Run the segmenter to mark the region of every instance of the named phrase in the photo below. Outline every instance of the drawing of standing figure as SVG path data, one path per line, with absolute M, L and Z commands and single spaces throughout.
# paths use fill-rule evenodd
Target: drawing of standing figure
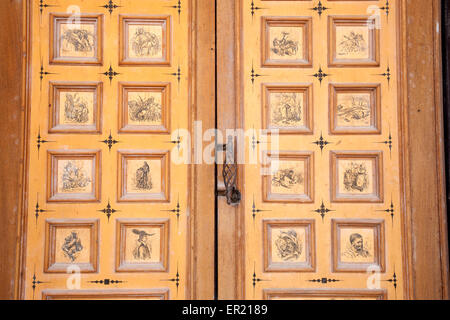
M 140 260 L 146 260 L 151 259 L 152 249 L 151 245 L 148 241 L 147 237 L 155 235 L 153 234 L 149 234 L 146 232 L 142 230 L 133 229 L 132 232 L 138 235 L 138 239 L 136 241 L 136 246 L 133 251 L 133 255 L 135 259 Z
M 152 185 L 150 173 L 150 167 L 146 161 L 145 160 L 143 166 L 137 169 L 136 172 L 136 187 L 137 189 L 146 190 L 150 190 L 152 187 Z

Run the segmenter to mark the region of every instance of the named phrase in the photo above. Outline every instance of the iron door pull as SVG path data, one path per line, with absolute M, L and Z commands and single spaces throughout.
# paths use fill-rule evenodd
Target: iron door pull
M 223 167 L 222 174 L 224 182 L 225 188 L 225 195 L 227 199 L 227 205 L 239 205 L 241 198 L 241 192 L 237 189 L 236 185 L 237 177 L 237 163 L 235 155 L 236 154 L 234 145 L 233 140 L 233 136 L 228 136 L 227 144 L 223 146 L 223 151 L 226 151 L 225 160 Z

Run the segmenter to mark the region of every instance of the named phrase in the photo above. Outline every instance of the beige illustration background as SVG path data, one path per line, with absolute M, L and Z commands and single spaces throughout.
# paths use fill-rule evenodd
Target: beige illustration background
M 280 228 L 271 228 L 271 250 L 272 254 L 271 258 L 272 262 L 285 263 L 306 262 L 306 246 L 310 244 L 306 244 L 306 231 L 304 227 L 294 227 Z M 298 243 L 301 247 L 301 254 L 295 259 L 284 260 L 278 253 L 276 242 L 280 235 L 284 232 L 288 232 L 290 230 L 294 230 L 297 234 Z
M 159 121 L 155 120 L 141 121 L 132 120 L 130 116 L 131 110 L 128 104 L 128 112 L 127 117 L 128 115 L 127 123 L 134 125 L 162 125 L 162 98 L 163 94 L 161 92 L 143 91 L 138 92 L 136 91 L 128 91 L 127 93 L 128 99 L 127 103 L 134 101 L 139 101 L 148 99 L 152 97 L 154 98 L 154 103 L 160 106 L 156 108 L 160 112 L 161 116 Z
M 374 191 L 374 185 L 373 176 L 374 172 L 373 163 L 371 160 L 365 160 L 355 159 L 347 160 L 340 159 L 337 160 L 338 176 L 338 193 L 343 194 L 372 194 Z M 361 191 L 354 189 L 347 190 L 344 181 L 344 177 L 346 170 L 352 168 L 352 163 L 353 165 L 357 164 L 358 166 L 362 164 L 366 167 L 367 181 L 368 181 L 367 185 L 363 191 Z
M 57 193 L 90 193 L 93 191 L 92 160 L 70 159 L 59 159 L 57 162 L 57 176 L 58 174 L 57 182 L 58 180 L 57 187 Z M 75 167 L 80 168 L 79 172 L 83 174 L 85 178 L 89 179 L 89 181 L 85 187 L 76 188 L 72 189 L 63 189 L 63 180 L 64 168 L 71 162 Z
M 157 58 L 163 58 L 163 45 L 162 41 L 163 35 L 163 28 L 159 25 L 139 24 L 141 25 L 133 24 L 128 24 L 128 57 L 130 58 L 147 59 L 152 58 L 150 59 Z M 153 34 L 157 36 L 159 42 L 159 46 L 158 50 L 154 51 L 150 50 L 148 53 L 146 50 L 144 55 L 140 55 L 136 53 L 133 49 L 133 40 L 139 29 L 143 29 L 145 33 L 146 32 Z
M 80 126 L 86 125 L 90 125 L 94 124 L 94 106 L 95 94 L 94 92 L 78 91 L 79 92 L 73 91 L 69 91 L 59 90 L 59 124 L 75 125 Z M 65 113 L 65 106 L 67 99 L 67 95 L 71 95 L 75 99 L 79 99 L 79 103 L 80 102 L 84 103 L 88 111 L 87 115 L 88 120 L 85 122 L 77 122 L 70 119 L 66 118 Z
M 339 242 L 340 250 L 340 261 L 347 263 L 368 263 L 375 262 L 374 255 L 374 230 L 371 228 L 340 228 L 340 244 Z M 368 251 L 367 257 L 359 256 L 353 257 L 353 255 L 348 253 L 346 255 L 346 250 L 351 250 L 350 236 L 355 233 L 360 234 L 363 239 L 363 249 Z
M 369 28 L 364 26 L 336 26 L 336 54 L 338 59 L 366 59 L 370 58 L 369 43 L 370 45 L 369 38 Z M 365 49 L 356 51 L 349 52 L 345 50 L 341 43 L 346 40 L 345 36 L 349 37 L 352 31 L 357 35 L 362 35 L 364 41 L 360 43 L 363 44 Z
M 301 60 L 305 58 L 304 53 L 304 47 L 303 27 L 297 26 L 269 26 L 269 48 L 270 46 L 269 58 L 275 60 Z M 273 52 L 272 50 L 274 47 L 272 42 L 276 39 L 281 40 L 283 37 L 283 31 L 289 34 L 284 38 L 289 41 L 290 40 L 297 42 L 298 45 L 296 54 L 290 55 L 286 55 L 286 54 L 282 56 Z
M 55 242 L 55 263 L 90 263 L 90 251 L 91 245 L 90 241 L 91 229 L 89 228 L 69 228 L 61 227 L 56 229 Z M 73 231 L 77 233 L 83 247 L 84 248 L 73 255 L 77 258 L 73 262 L 68 256 L 67 257 L 62 249 L 65 242 L 65 238 L 71 235 Z
M 88 57 L 90 58 L 95 57 L 95 48 L 97 44 L 96 41 L 96 32 L 94 24 L 84 23 L 75 24 L 69 23 L 61 23 L 59 25 L 60 29 L 59 33 L 60 37 L 59 42 L 60 40 L 60 50 L 59 55 L 62 57 Z M 62 38 L 66 31 L 75 29 L 84 30 L 88 31 L 91 36 L 89 39 L 92 45 L 91 50 L 87 51 L 76 51 L 73 45 L 68 42 L 67 40 Z
M 149 193 L 159 193 L 162 191 L 161 186 L 161 160 L 145 159 L 128 159 L 126 167 L 126 187 L 127 193 L 138 193 L 142 194 Z M 143 190 L 136 187 L 136 171 L 143 166 L 146 161 L 150 168 L 149 176 L 151 179 L 151 189 L 147 190 Z
M 337 104 L 336 108 L 337 116 L 337 126 L 344 127 L 369 127 L 371 124 L 371 117 L 373 116 L 371 113 L 371 97 L 370 93 L 337 93 Z M 367 102 L 367 107 L 363 108 L 364 112 L 367 116 L 363 118 L 357 119 L 353 117 L 349 116 L 345 116 L 344 114 L 340 115 L 340 111 L 338 109 L 338 105 L 343 105 L 345 109 L 351 108 L 353 99 L 357 104 L 361 101 Z M 357 111 L 360 112 L 360 110 Z
M 160 245 L 161 247 L 161 228 L 155 227 L 149 227 L 143 226 L 141 227 L 135 226 L 131 227 L 127 227 L 125 235 L 126 239 L 125 244 L 125 259 L 124 263 L 143 263 L 160 262 L 161 258 Z M 151 257 L 148 259 L 136 259 L 133 254 L 133 252 L 137 246 L 139 246 L 138 240 L 140 235 L 133 233 L 133 229 L 144 231 L 148 234 L 154 234 L 150 236 L 146 236 L 146 243 L 148 248 L 151 249 Z
M 304 126 L 304 94 L 296 92 L 269 92 L 270 121 L 271 125 L 279 127 L 289 127 Z M 296 98 L 295 99 L 296 105 L 300 104 L 301 108 L 300 109 L 300 121 L 292 121 L 286 122 L 284 117 L 280 120 L 276 118 L 276 113 L 281 111 L 284 116 L 285 112 L 279 109 L 283 109 L 283 95 L 288 95 Z
M 271 193 L 280 194 L 305 194 L 305 161 L 298 161 L 272 160 L 271 163 L 270 189 Z M 287 170 L 294 170 L 295 174 L 300 174 L 301 179 L 297 183 L 293 184 L 288 184 L 291 188 L 287 188 L 280 186 L 275 185 L 273 181 L 273 177 L 280 177 L 279 170 Z M 287 183 L 289 181 L 285 179 L 283 181 Z

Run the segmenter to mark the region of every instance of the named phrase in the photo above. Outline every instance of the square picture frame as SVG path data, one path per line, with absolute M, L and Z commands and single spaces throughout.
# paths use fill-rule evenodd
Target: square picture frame
M 315 250 L 315 219 L 263 219 L 263 241 L 264 263 L 264 272 L 314 272 L 316 269 Z M 276 248 L 281 261 L 274 261 L 274 248 Z M 303 229 L 302 235 L 297 231 Z M 304 261 L 294 261 L 297 259 L 304 259 Z M 279 228 L 279 232 L 275 231 Z
M 312 67 L 312 17 L 291 17 L 269 16 L 263 16 L 261 22 L 261 63 L 262 67 L 273 67 L 304 68 Z M 298 40 L 288 39 L 289 34 L 288 30 L 293 31 L 294 28 L 300 28 L 301 38 L 301 47 Z M 281 32 L 281 39 L 275 38 L 271 40 L 271 28 L 285 28 L 286 30 Z M 271 52 L 281 57 L 286 56 L 294 58 L 275 59 L 271 56 Z
M 50 55 L 49 64 L 76 65 L 103 65 L 103 14 L 82 14 L 74 18 L 73 14 L 61 13 L 50 13 Z M 72 28 L 65 25 L 74 25 Z
M 385 221 L 381 219 L 332 219 L 332 228 L 331 232 L 332 236 L 332 268 L 333 272 L 343 272 L 366 273 L 369 267 L 371 268 L 376 267 L 378 271 L 382 273 L 386 271 L 386 255 L 385 232 Z M 368 231 L 373 234 L 373 240 L 364 239 L 368 236 L 360 230 L 372 230 Z M 354 258 L 355 262 L 343 261 L 342 256 L 345 255 L 350 261 Z M 348 235 L 349 231 L 351 233 L 348 241 L 342 238 Z M 347 246 L 342 249 L 342 242 L 347 242 Z M 343 235 L 344 228 L 349 230 Z M 374 256 L 371 259 L 370 255 Z
M 373 83 L 359 84 L 341 84 L 331 83 L 329 86 L 329 103 L 330 125 L 329 129 L 331 134 L 381 134 L 381 85 Z M 344 100 L 346 104 L 339 103 L 339 100 Z M 339 95 L 342 95 L 343 99 L 339 99 Z M 346 125 L 353 123 L 355 125 Z
M 299 83 L 262 83 L 262 115 L 263 129 L 278 129 L 280 134 L 313 134 L 313 87 L 312 83 L 303 84 Z M 278 102 L 279 116 L 278 124 L 273 122 L 273 109 L 271 103 L 271 94 L 279 94 Z M 293 107 L 292 102 L 300 106 L 300 110 L 291 110 Z M 287 108 L 283 108 L 283 100 L 286 100 L 285 104 L 289 103 L 289 111 Z M 302 122 L 302 125 L 291 125 L 296 122 Z M 301 95 L 301 102 L 295 95 Z M 288 125 L 280 125 L 280 123 L 285 123 Z
M 50 90 L 49 101 L 49 133 L 73 134 L 75 133 L 100 134 L 102 130 L 102 114 L 103 86 L 103 82 L 60 82 L 50 81 L 49 86 Z M 79 95 L 84 93 L 92 93 L 92 107 L 89 105 L 90 99 Z M 63 107 L 60 95 L 65 92 L 74 94 L 65 98 Z M 67 123 L 61 123 L 61 114 L 66 115 Z M 83 125 L 82 122 L 92 122 L 87 125 Z
M 98 271 L 99 255 L 98 243 L 99 239 L 99 219 L 46 219 L 45 224 L 44 273 L 67 273 L 67 268 L 75 265 L 79 267 L 81 273 L 95 273 Z M 90 249 L 87 255 L 87 262 L 78 263 L 77 259 L 81 252 L 86 249 Z M 57 254 L 56 250 L 61 250 L 67 258 L 68 262 L 57 262 L 62 254 Z M 79 235 L 79 230 L 87 229 L 89 234 L 84 237 Z M 59 236 L 60 230 L 67 231 L 65 235 Z M 88 246 L 84 245 L 87 236 L 89 239 Z
M 170 104 L 171 98 L 171 83 L 133 83 L 119 82 L 119 133 L 138 133 L 161 134 L 169 134 L 171 126 L 170 123 L 171 108 Z M 153 96 L 142 98 L 140 95 L 133 105 L 135 110 L 130 110 L 129 92 L 134 93 L 143 92 L 149 95 L 153 93 L 161 95 L 160 101 L 152 102 Z M 160 104 L 160 112 L 153 112 L 157 104 Z M 154 119 L 159 119 L 160 124 L 156 124 Z M 140 124 L 138 123 L 147 123 L 148 124 Z
M 266 153 L 267 166 L 271 174 L 262 176 L 262 193 L 264 202 L 285 203 L 310 203 L 314 202 L 314 153 L 307 151 L 280 151 L 275 153 L 271 152 Z M 286 166 L 282 165 L 280 169 L 274 174 L 272 173 L 273 169 L 272 164 L 274 158 L 281 163 L 284 162 L 291 165 Z M 293 166 L 293 162 L 303 162 L 303 166 Z M 298 189 L 297 193 L 292 191 Z M 282 193 L 281 190 L 286 192 Z
M 118 185 L 118 202 L 170 202 L 170 152 L 167 150 L 118 150 L 118 166 L 119 170 Z M 153 168 L 155 164 L 157 167 L 157 172 L 153 173 Z M 128 176 L 129 172 L 133 172 L 135 176 Z M 154 187 L 158 188 L 154 192 L 150 192 Z M 133 192 L 133 180 L 135 187 Z M 132 167 L 132 161 L 134 164 L 135 168 Z
M 81 149 L 79 150 L 48 150 L 47 155 L 48 160 L 47 171 L 47 202 L 99 202 L 101 197 L 101 165 L 101 150 L 95 150 Z M 61 167 L 59 164 L 61 160 Z
M 119 15 L 120 34 L 119 47 L 119 66 L 171 66 L 172 44 L 171 15 L 153 15 L 149 16 L 139 15 Z M 130 34 L 134 29 L 135 35 L 130 38 Z
M 169 250 L 170 228 L 170 223 L 169 219 L 117 219 L 116 222 L 116 272 L 167 272 L 169 265 Z M 132 241 L 127 239 L 131 234 L 136 237 L 135 246 L 131 253 L 134 258 L 143 260 L 150 259 L 154 251 L 158 251 L 159 260 L 150 262 L 139 262 L 127 260 L 128 251 L 127 244 L 130 245 Z M 159 245 L 156 249 L 149 240 L 156 234 L 149 234 L 144 230 L 154 230 L 159 229 Z

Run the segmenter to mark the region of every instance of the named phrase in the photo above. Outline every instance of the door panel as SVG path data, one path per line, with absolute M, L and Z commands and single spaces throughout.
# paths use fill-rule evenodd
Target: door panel
M 245 240 L 245 299 L 402 299 L 404 295 L 402 236 L 402 183 L 401 170 L 398 72 L 399 68 L 398 39 L 399 29 L 397 1 L 306 1 L 264 1 L 242 0 L 240 10 L 242 35 L 240 57 L 244 129 L 278 129 L 279 135 L 272 133 L 266 142 L 263 136 L 257 135 L 256 144 L 251 141 L 247 146 L 249 156 L 259 153 L 260 165 L 245 164 L 244 188 Z
M 24 298 L 29 299 L 85 298 L 94 299 L 116 298 L 183 299 L 188 295 L 190 229 L 189 220 L 191 189 L 190 167 L 187 163 L 176 165 L 170 161 L 183 153 L 184 142 L 177 129 L 190 128 L 191 108 L 190 92 L 192 88 L 190 43 L 191 1 L 161 1 L 75 1 L 29 2 L 32 55 L 29 68 L 30 88 L 30 140 L 28 148 L 28 174 L 26 248 L 24 283 Z M 77 285 L 77 273 L 81 274 Z

